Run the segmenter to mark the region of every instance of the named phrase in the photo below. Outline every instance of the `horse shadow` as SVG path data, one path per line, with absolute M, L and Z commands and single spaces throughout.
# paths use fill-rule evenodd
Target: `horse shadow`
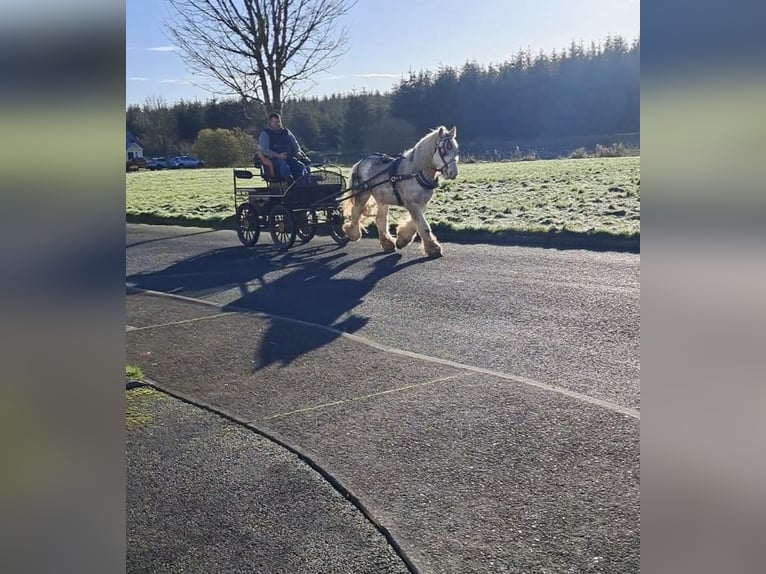
M 128 284 L 139 289 L 157 291 L 207 300 L 222 295 L 229 301 L 221 307 L 225 311 L 248 311 L 266 314 L 275 318 L 268 321 L 257 348 L 253 350 L 252 368 L 254 372 L 272 365 L 286 366 L 302 355 L 329 344 L 345 333 L 355 333 L 368 324 L 370 318 L 354 311 L 380 280 L 411 266 L 427 261 L 426 256 L 401 263 L 402 253 L 383 254 L 379 252 L 354 257 L 334 246 L 307 247 L 301 246 L 284 251 L 268 246 L 246 249 L 235 247 L 218 249 L 174 263 L 159 271 L 133 274 L 126 278 Z M 234 299 L 224 293 L 235 289 L 237 293 Z M 316 324 L 328 329 L 315 329 Z

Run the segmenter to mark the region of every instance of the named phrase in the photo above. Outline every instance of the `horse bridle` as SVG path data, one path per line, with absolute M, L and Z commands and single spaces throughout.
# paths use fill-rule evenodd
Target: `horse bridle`
M 437 145 L 437 150 L 439 154 L 441 160 L 443 164 L 443 167 L 437 170 L 437 171 L 443 175 L 445 171 L 451 163 L 456 163 L 457 159 L 457 155 L 448 162 L 445 159 L 447 153 L 453 149 L 452 137 L 448 135 L 440 139 Z

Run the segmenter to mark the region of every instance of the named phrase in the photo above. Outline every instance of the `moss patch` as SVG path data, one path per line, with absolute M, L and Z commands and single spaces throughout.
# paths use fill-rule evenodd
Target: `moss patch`
M 148 387 L 142 387 L 126 392 L 126 428 L 130 429 L 137 426 L 147 426 L 155 419 L 148 405 L 159 400 L 164 400 L 164 396 L 160 393 L 153 389 Z
M 138 381 L 142 380 L 144 376 L 143 372 L 140 367 L 132 365 L 126 365 L 126 381 Z

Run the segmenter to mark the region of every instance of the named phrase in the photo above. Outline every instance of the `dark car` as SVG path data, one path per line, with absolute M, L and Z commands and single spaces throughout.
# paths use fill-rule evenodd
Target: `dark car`
M 126 161 L 126 172 L 133 171 L 137 171 L 140 169 L 147 167 L 147 160 L 143 157 L 133 157 Z
M 175 167 L 168 158 L 164 157 L 153 157 L 146 163 L 146 168 L 150 170 L 169 169 Z

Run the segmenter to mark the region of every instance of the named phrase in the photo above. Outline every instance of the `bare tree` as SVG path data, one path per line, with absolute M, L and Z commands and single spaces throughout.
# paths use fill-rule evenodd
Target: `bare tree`
M 243 102 L 258 101 L 268 110 L 281 111 L 283 101 L 301 81 L 312 81 L 312 76 L 331 67 L 345 51 L 348 31 L 336 28 L 338 18 L 346 14 L 357 0 L 168 0 L 170 14 L 163 22 L 169 36 L 185 55 L 191 71 L 224 87 L 225 92 L 208 85 L 202 87 L 214 93 L 239 96 Z

